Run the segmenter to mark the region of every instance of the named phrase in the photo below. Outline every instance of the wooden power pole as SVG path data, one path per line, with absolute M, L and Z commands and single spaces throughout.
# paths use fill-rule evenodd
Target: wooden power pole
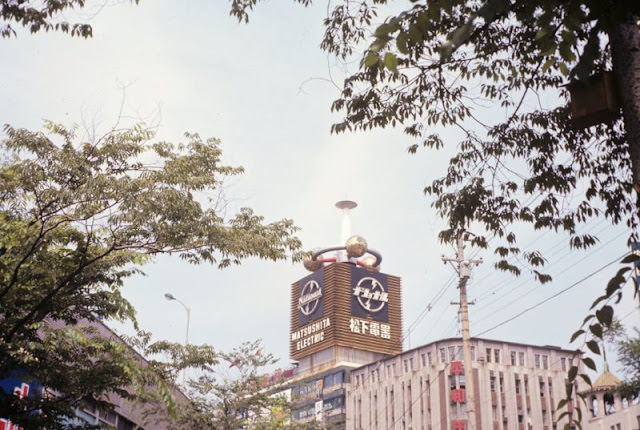
M 457 251 L 455 259 L 442 257 L 444 262 L 454 262 L 457 264 L 456 269 L 459 277 L 460 303 L 461 322 L 463 346 L 464 364 L 466 387 L 467 423 L 467 430 L 476 430 L 476 418 L 473 374 L 472 365 L 471 347 L 468 310 L 469 305 L 467 295 L 466 285 L 471 273 L 471 266 L 480 264 L 483 259 L 473 260 L 466 260 L 464 257 L 464 242 L 462 234 L 457 236 Z

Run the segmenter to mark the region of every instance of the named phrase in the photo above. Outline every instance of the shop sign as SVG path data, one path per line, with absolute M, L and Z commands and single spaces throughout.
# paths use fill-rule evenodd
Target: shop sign
M 300 293 L 298 300 L 299 322 L 302 325 L 319 318 L 323 315 L 323 293 L 322 289 L 323 275 L 324 270 L 320 269 L 299 281 Z
M 355 316 L 375 319 L 379 321 L 388 321 L 388 308 L 389 294 L 387 290 L 387 277 L 383 274 L 362 269 L 357 267 L 353 267 L 351 273 L 352 284 L 351 289 L 351 314 Z
M 330 318 L 325 318 L 323 319 L 308 325 L 296 331 L 291 333 L 291 341 L 296 342 L 296 346 L 295 350 L 298 351 L 323 341 L 325 338 L 325 329 L 331 326 Z
M 368 335 L 384 339 L 391 339 L 391 328 L 389 324 L 381 323 L 377 321 L 369 321 L 361 319 L 355 318 L 351 318 L 349 322 L 349 331 L 353 333 Z

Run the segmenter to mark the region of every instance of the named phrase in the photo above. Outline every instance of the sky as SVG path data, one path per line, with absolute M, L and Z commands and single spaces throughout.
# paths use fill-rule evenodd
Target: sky
M 319 50 L 327 4 L 321 1 L 307 9 L 289 0 L 262 1 L 256 8 L 248 25 L 229 17 L 227 1 L 196 1 L 142 0 L 138 6 L 126 1 L 90 2 L 80 16 L 94 25 L 94 38 L 85 40 L 54 33 L 30 34 L 21 30 L 15 38 L 0 40 L 3 64 L 0 68 L 0 123 L 40 130 L 45 119 L 69 125 L 77 124 L 84 135 L 97 135 L 114 127 L 143 122 L 157 129 L 157 138 L 178 143 L 186 131 L 221 139 L 225 163 L 244 166 L 246 173 L 225 183 L 230 212 L 247 205 L 270 221 L 286 218 L 294 219 L 306 250 L 340 244 L 341 213 L 333 206 L 337 200 L 352 199 L 360 205 L 352 211 L 352 233 L 361 235 L 383 256 L 382 271 L 401 277 L 405 328 L 412 327 L 404 346 L 413 347 L 442 338 L 458 336 L 457 307 L 449 303 L 458 300 L 454 268 L 441 262 L 441 255 L 454 256 L 454 249 L 438 242 L 437 233 L 444 225 L 421 190 L 444 171 L 449 153 L 423 150 L 412 156 L 406 150 L 414 141 L 397 129 L 332 135 L 329 127 L 341 117 L 329 109 L 345 73 L 357 71 L 359 57 L 342 64 Z M 247 340 L 262 339 L 265 349 L 281 359 L 276 367 L 288 367 L 290 285 L 307 274 L 301 263 L 246 260 L 241 265 L 222 270 L 206 265 L 193 266 L 174 256 L 164 256 L 143 268 L 147 275 L 130 278 L 122 292 L 136 306 L 139 325 L 159 339 L 184 342 L 186 314 L 178 303 L 165 300 L 164 293 L 171 293 L 191 309 L 189 340 L 229 350 Z M 585 252 L 569 251 L 566 238 L 549 233 L 521 233 L 522 247 L 546 249 L 553 283 L 540 286 L 526 273 L 518 279 L 494 270 L 491 252 L 467 249 L 468 254 L 485 261 L 474 269 L 469 286 L 471 334 L 508 341 L 575 348 L 568 340 L 617 268 L 615 264 L 596 272 L 626 253 L 626 230 L 598 219 L 581 228 L 599 235 L 601 244 Z M 627 327 L 638 326 L 640 314 L 628 295 L 616 310 Z M 444 141 L 455 141 L 456 135 L 445 130 Z M 131 328 L 113 325 L 126 333 Z

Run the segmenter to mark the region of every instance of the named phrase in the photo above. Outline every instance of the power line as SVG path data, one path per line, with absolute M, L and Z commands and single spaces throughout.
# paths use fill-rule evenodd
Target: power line
M 492 305 L 499 303 L 503 299 L 507 296 L 513 293 L 520 288 L 528 284 L 528 280 L 525 280 L 510 290 L 509 292 L 497 299 L 484 304 L 477 309 L 478 313 L 479 312 L 486 309 Z M 517 298 L 511 301 L 503 307 L 507 307 L 531 294 L 537 290 L 535 288 L 528 291 L 527 293 L 519 295 Z M 572 265 L 576 265 L 581 262 L 592 256 L 597 250 L 593 249 L 592 252 L 584 256 L 580 259 L 572 263 Z M 601 246 L 605 246 L 616 240 L 621 236 L 627 232 L 625 230 L 619 234 L 603 244 Z M 564 270 L 560 270 L 561 273 Z M 560 261 L 561 259 L 556 261 Z
M 598 269 L 566 288 L 551 296 L 529 307 L 512 317 L 488 329 L 476 334 L 476 336 L 481 336 L 523 315 L 547 302 L 557 297 L 567 291 L 574 288 L 578 285 L 596 274 L 600 272 L 609 266 L 619 261 L 620 259 L 629 254 L 628 250 L 625 253 Z

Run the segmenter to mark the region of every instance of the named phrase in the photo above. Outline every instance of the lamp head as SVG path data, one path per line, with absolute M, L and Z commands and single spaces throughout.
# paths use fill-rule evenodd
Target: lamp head
M 173 295 L 169 293 L 165 293 L 164 295 L 165 299 L 170 300 L 170 301 L 173 300 L 177 300 Z

